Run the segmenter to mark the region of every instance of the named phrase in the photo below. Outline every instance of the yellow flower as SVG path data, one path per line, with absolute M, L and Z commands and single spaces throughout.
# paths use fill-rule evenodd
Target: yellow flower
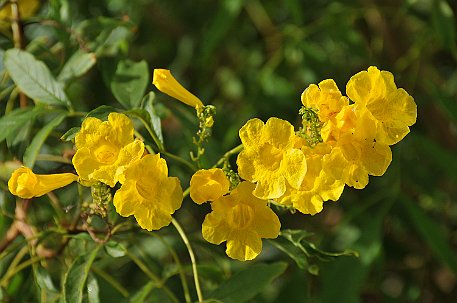
M 330 153 L 324 156 L 323 161 L 324 170 L 337 180 L 341 180 L 349 186 L 359 189 L 364 188 L 368 182 L 368 175 L 379 176 L 384 174 L 392 159 L 391 151 L 389 146 L 382 142 L 378 142 L 376 138 L 376 123 L 365 108 L 355 105 L 351 105 L 346 107 L 337 115 L 338 125 L 336 137 L 336 144 Z
M 15 170 L 8 182 L 8 187 L 11 193 L 22 198 L 27 199 L 34 197 L 39 197 L 47 193 L 70 184 L 71 183 L 78 180 L 78 176 L 71 173 L 67 173 L 43 175 L 34 174 L 31 169 L 23 166 Z
M 255 196 L 262 199 L 269 199 L 278 198 L 283 195 L 286 190 L 286 183 L 293 188 L 299 188 L 306 173 L 307 166 L 305 156 L 301 150 L 293 147 L 297 138 L 294 132 L 293 126 L 287 121 L 276 118 L 271 118 L 264 124 L 260 119 L 251 119 L 240 129 L 239 133 L 244 149 L 238 156 L 237 160 L 238 170 L 240 177 L 251 182 L 257 183 L 254 192 Z
M 229 192 L 230 183 L 225 174 L 223 170 L 219 168 L 214 168 L 206 170 L 203 169 L 196 172 L 192 177 L 190 183 L 190 196 L 195 203 L 199 204 L 208 201 L 213 201 L 219 198 Z
M 294 189 L 288 186 L 284 195 L 276 200 L 279 203 L 287 206 L 291 206 L 304 214 L 309 214 L 313 215 L 323 210 L 323 202 L 329 200 L 337 201 L 340 197 L 344 189 L 344 182 L 335 179 L 323 170 L 322 165 L 323 156 L 331 152 L 331 148 L 328 144 L 322 143 L 313 148 L 311 148 L 304 146 L 302 149 L 306 156 L 307 166 L 307 172 L 299 189 Z
M 153 77 L 153 81 L 152 83 L 156 86 L 158 90 L 192 107 L 199 108 L 203 107 L 203 104 L 200 99 L 191 93 L 186 89 L 174 78 L 169 70 L 163 69 L 154 69 Z
M 183 198 L 183 192 L 178 178 L 174 177 L 168 177 L 168 168 L 165 160 L 160 158 L 159 154 L 153 155 L 149 154 L 142 158 L 132 163 L 125 171 L 125 181 L 120 188 L 115 194 L 113 202 L 117 212 L 122 216 L 126 217 L 134 215 L 140 227 L 149 231 L 156 230 L 168 225 L 172 219 L 171 214 L 180 208 Z
M 252 195 L 255 185 L 249 182 L 244 181 L 234 190 L 228 195 L 220 198 L 211 203 L 212 212 L 206 216 L 202 226 L 202 234 L 204 239 L 211 243 L 218 245 L 227 240 L 226 254 L 230 257 L 241 261 L 252 260 L 262 251 L 262 238 L 277 238 L 280 228 L 280 222 L 277 216 L 267 205 L 267 201 L 259 199 Z
M 302 93 L 301 98 L 302 104 L 307 107 L 317 109 L 318 111 L 319 120 L 322 122 L 326 122 L 338 113 L 344 106 L 349 104 L 347 97 L 342 96 L 336 84 L 333 79 L 328 79 L 320 82 L 318 85 L 312 84 Z
M 26 19 L 34 15 L 40 4 L 39 0 L 18 0 L 19 14 L 21 19 Z M 10 23 L 12 18 L 13 18 L 12 13 L 11 5 L 8 0 L 8 2 L 0 9 L 0 21 L 1 27 L 4 27 L 9 26 Z
M 405 90 L 396 88 L 393 75 L 387 71 L 381 71 L 372 65 L 367 71 L 363 71 L 358 73 L 352 77 L 347 84 L 346 91 L 349 98 L 359 105 L 366 107 L 376 122 L 377 131 L 376 140 L 389 145 L 395 144 L 405 137 L 409 132 L 409 127 L 416 122 L 417 110 L 414 100 Z
M 139 140 L 134 140 L 133 136 L 134 132 L 133 126 L 131 121 L 126 115 L 117 113 L 110 113 L 108 117 L 108 121 L 102 121 L 93 117 L 86 118 L 83 122 L 80 132 L 76 135 L 75 142 L 77 151 L 72 160 L 74 166 L 76 170 L 83 182 L 93 183 L 99 181 L 113 187 L 117 181 L 122 181 L 125 168 L 132 162 L 142 157 L 144 150 L 144 144 Z

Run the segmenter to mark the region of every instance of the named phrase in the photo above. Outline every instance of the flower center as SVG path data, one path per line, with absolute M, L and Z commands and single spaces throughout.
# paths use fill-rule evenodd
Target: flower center
M 155 187 L 151 182 L 147 182 L 146 180 L 140 180 L 136 182 L 136 188 L 138 192 L 143 198 L 148 199 L 149 199 L 155 195 L 157 191 Z
M 271 171 L 277 170 L 278 169 L 283 158 L 283 152 L 279 149 L 270 144 L 266 143 L 263 147 L 260 152 L 260 156 L 263 162 L 263 166 L 267 169 Z
M 109 144 L 102 144 L 102 145 L 98 147 L 95 151 L 95 156 L 98 161 L 99 162 L 105 164 L 111 164 L 115 162 L 117 158 L 118 153 L 118 149 L 114 146 Z
M 228 218 L 227 219 L 229 224 L 232 228 L 239 229 L 243 229 L 249 226 L 251 223 L 254 216 L 254 212 L 251 206 L 250 206 L 243 204 L 239 204 L 234 207 L 231 210 L 228 214 Z

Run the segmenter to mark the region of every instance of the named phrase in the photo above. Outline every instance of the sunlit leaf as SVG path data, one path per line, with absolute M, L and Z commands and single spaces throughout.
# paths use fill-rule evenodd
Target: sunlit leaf
M 78 50 L 70 57 L 62 69 L 57 79 L 62 82 L 67 82 L 75 78 L 82 76 L 94 66 L 96 62 L 96 57 L 94 53 L 88 53 L 81 50 Z
M 6 69 L 21 91 L 37 102 L 52 105 L 61 105 L 70 106 L 70 102 L 63 89 L 62 85 L 56 81 L 46 65 L 42 62 L 38 60 L 31 54 L 25 51 L 17 49 L 10 49 L 5 52 L 4 59 L 4 64 Z

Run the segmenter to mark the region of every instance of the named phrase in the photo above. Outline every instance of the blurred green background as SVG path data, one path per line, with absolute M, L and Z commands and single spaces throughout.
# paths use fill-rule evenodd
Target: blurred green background
M 301 228 L 316 234 L 310 239 L 321 247 L 331 251 L 355 249 L 361 257 L 341 257 L 329 262 L 310 259 L 320 270 L 317 276 L 301 270 L 288 257 L 266 242 L 259 261 L 286 260 L 290 263 L 286 272 L 251 302 L 455 302 L 457 295 L 457 63 L 456 27 L 457 1 L 434 0 L 386 1 L 364 0 L 353 1 L 295 0 L 271 1 L 249 0 L 196 1 L 112 0 L 89 0 L 67 1 L 52 0 L 43 4 L 38 15 L 28 21 L 25 30 L 30 50 L 56 73 L 75 50 L 80 49 L 95 52 L 98 63 L 85 76 L 72 82 L 67 91 L 77 110 L 88 111 L 102 104 L 120 107 L 107 84 L 106 71 L 122 58 L 147 62 L 152 75 L 152 68 L 170 68 L 177 79 L 204 102 L 218 107 L 213 136 L 208 144 L 206 165 L 211 165 L 226 151 L 239 144 L 238 129 L 250 118 L 279 117 L 299 126 L 300 94 L 309 85 L 332 77 L 344 93 L 346 83 L 352 75 L 373 65 L 393 73 L 396 84 L 414 97 L 418 107 L 418 120 L 405 139 L 393 147 L 393 161 L 384 177 L 371 177 L 369 185 L 363 190 L 346 189 L 340 201 L 325 203 L 323 212 L 314 216 L 280 212 L 283 228 Z M 187 157 L 197 125 L 193 110 L 160 93 L 155 93 L 166 145 L 174 153 Z M 208 250 L 215 250 L 223 257 L 223 248 L 200 243 L 200 225 L 209 208 L 198 207 L 186 199 L 178 216 L 197 244 L 195 248 L 202 267 L 202 276 L 208 281 L 216 275 Z M 172 174 L 180 176 L 184 187 L 189 179 L 189 171 L 169 160 Z M 4 51 L 13 45 L 6 31 L 0 41 L 0 46 Z M 132 271 L 116 278 L 127 286 L 133 284 Z M 115 302 L 112 291 L 101 289 L 102 302 Z M 161 255 L 145 245 L 154 265 Z M 17 156 L 24 151 L 19 144 L 11 150 Z M 68 123 L 65 128 L 79 125 L 80 120 L 75 119 L 74 124 Z M 236 263 L 235 268 L 253 265 Z M 156 90 L 150 83 L 147 90 Z M 183 247 L 178 251 L 186 257 Z M 203 288 L 211 289 L 209 282 Z

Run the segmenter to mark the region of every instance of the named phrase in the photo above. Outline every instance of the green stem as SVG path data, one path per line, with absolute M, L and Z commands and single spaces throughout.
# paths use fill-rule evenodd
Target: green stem
M 113 278 L 107 273 L 98 267 L 92 266 L 91 270 L 96 274 L 102 278 L 117 290 L 122 296 L 126 298 L 129 297 L 129 293 L 127 289 L 126 289 L 117 281 Z
M 148 277 L 156 283 L 158 288 L 162 288 L 173 302 L 178 303 L 179 303 L 179 301 L 176 297 L 170 290 L 169 288 L 165 286 L 163 282 L 159 277 L 149 270 L 149 269 L 146 264 L 133 254 L 127 251 L 126 254 Z
M 4 287 L 8 286 L 7 285 L 7 282 L 16 274 L 22 270 L 34 264 L 35 263 L 40 261 L 44 259 L 44 257 L 38 256 L 34 257 L 32 257 L 32 258 L 25 261 L 17 266 L 6 274 L 5 275 L 0 282 L 0 285 Z
M 200 286 L 198 273 L 196 261 L 194 253 L 186 234 L 177 220 L 173 218 L 172 223 L 178 232 L 187 248 L 191 260 L 193 273 L 194 277 L 195 286 L 199 303 L 203 303 L 203 298 Z
M 242 151 L 243 149 L 243 145 L 241 144 L 237 146 L 226 152 L 213 166 L 214 167 L 212 168 L 217 167 L 224 163 L 230 156 L 238 153 Z
M 193 164 L 178 156 L 171 153 L 165 151 L 161 151 L 161 155 L 162 154 L 167 157 L 183 164 L 189 168 L 190 170 L 194 172 L 198 170 Z

